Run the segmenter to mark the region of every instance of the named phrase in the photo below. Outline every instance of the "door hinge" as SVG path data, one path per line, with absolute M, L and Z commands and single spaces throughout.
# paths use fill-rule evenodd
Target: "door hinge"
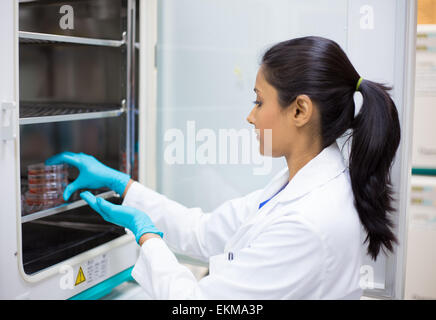
M 16 103 L 14 102 L 7 102 L 3 101 L 0 105 L 0 139 L 3 140 L 12 140 L 16 137 L 14 126 L 14 112 L 16 107 Z

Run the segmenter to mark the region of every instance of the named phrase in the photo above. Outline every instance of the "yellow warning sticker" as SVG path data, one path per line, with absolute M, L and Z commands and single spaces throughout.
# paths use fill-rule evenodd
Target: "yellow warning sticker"
M 81 267 L 80 266 L 76 279 L 75 286 L 79 285 L 81 283 L 86 281 L 86 280 L 85 276 Z

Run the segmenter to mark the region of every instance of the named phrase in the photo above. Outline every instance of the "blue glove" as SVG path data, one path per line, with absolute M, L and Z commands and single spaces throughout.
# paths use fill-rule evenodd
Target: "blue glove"
M 82 153 L 63 152 L 50 158 L 45 161 L 45 165 L 52 165 L 64 163 L 77 167 L 80 172 L 78 178 L 66 187 L 63 194 L 64 201 L 67 201 L 73 193 L 79 189 L 87 188 L 94 189 L 105 187 L 110 188 L 120 195 L 122 195 L 130 179 L 129 175 L 113 169 L 106 166 L 92 156 Z
M 149 216 L 145 213 L 132 207 L 113 204 L 99 197 L 96 197 L 88 191 L 80 193 L 80 197 L 84 200 L 97 212 L 107 221 L 124 227 L 132 231 L 135 236 L 136 242 L 138 243 L 141 236 L 146 233 L 153 233 L 157 234 L 161 237 L 163 237 L 163 233 L 158 230 L 154 225 Z

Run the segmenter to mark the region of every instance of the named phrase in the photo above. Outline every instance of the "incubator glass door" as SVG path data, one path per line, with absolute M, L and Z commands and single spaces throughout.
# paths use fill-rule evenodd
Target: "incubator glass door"
M 164 0 L 158 2 L 157 81 L 157 190 L 189 207 L 200 207 L 206 211 L 214 209 L 226 200 L 242 196 L 265 186 L 278 170 L 286 165 L 283 160 L 256 158 L 257 145 L 249 143 L 254 136 L 246 120 L 255 99 L 253 88 L 262 53 L 272 44 L 292 38 L 310 35 L 327 37 L 337 42 L 346 52 L 360 74 L 369 79 L 388 82 L 394 86 L 394 99 L 398 107 L 404 131 L 402 135 L 407 136 L 409 111 L 408 96 L 411 91 L 410 85 L 404 81 L 409 74 L 410 57 L 408 53 L 413 43 L 409 34 L 413 27 L 414 1 L 306 0 L 276 0 L 240 1 Z M 400 244 L 396 252 L 388 257 L 381 255 L 375 263 L 365 255 L 362 276 L 369 270 L 369 283 L 363 286 L 367 294 L 390 297 L 400 297 L 402 288 L 401 261 L 404 250 L 404 225 L 406 200 L 408 140 L 403 139 L 392 174 L 398 201 L 394 219 Z M 234 129 L 235 148 L 240 148 L 237 159 L 219 156 L 231 149 L 230 142 L 221 150 L 220 138 L 228 139 L 229 129 Z M 264 169 L 261 174 L 255 174 L 255 168 Z

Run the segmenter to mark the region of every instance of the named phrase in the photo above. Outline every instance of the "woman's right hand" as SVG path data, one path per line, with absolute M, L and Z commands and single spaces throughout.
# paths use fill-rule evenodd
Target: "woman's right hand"
M 64 191 L 63 197 L 66 202 L 74 192 L 80 189 L 96 189 L 104 187 L 110 188 L 120 195 L 123 195 L 130 180 L 130 176 L 126 174 L 108 167 L 97 160 L 95 157 L 82 153 L 63 152 L 50 158 L 45 161 L 45 165 L 52 165 L 65 163 L 77 167 L 80 171 L 78 178 L 68 185 Z

